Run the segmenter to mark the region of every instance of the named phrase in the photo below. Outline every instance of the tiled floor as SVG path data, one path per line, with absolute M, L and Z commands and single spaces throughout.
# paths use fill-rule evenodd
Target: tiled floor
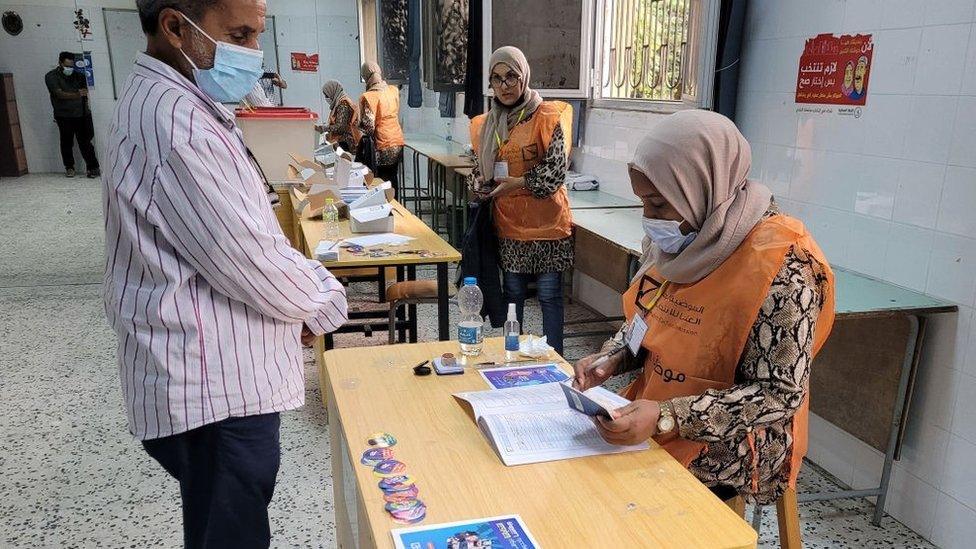
M 0 418 L 0 547 L 179 547 L 181 538 L 177 487 L 128 434 L 120 401 L 114 338 L 103 317 L 99 288 L 102 264 L 100 191 L 97 182 L 83 179 L 66 180 L 58 176 L 33 176 L 0 180 L 0 344 L 0 401 L 5 409 Z M 320 399 L 317 375 L 309 353 L 306 364 L 307 406 L 282 418 L 283 460 L 271 513 L 276 547 L 333 547 L 328 430 Z M 890 517 L 877 529 L 869 524 L 871 505 L 863 500 L 800 505 L 805 547 L 932 547 Z M 764 547 L 778 546 L 774 509 L 765 510 L 760 544 Z M 810 468 L 804 468 L 801 490 L 819 489 L 832 481 Z M 567 356 L 577 358 L 599 343 L 591 338 L 568 340 Z M 359 335 L 339 336 L 338 345 L 379 345 L 386 339 L 381 333 L 368 340 Z M 528 308 L 528 329 L 540 326 L 538 308 Z M 569 318 L 584 318 L 589 314 L 579 306 L 569 306 Z M 435 331 L 432 320 L 421 326 L 421 337 L 433 338 Z M 370 300 L 374 292 L 354 287 L 355 299 Z M 421 318 L 434 319 L 433 309 Z

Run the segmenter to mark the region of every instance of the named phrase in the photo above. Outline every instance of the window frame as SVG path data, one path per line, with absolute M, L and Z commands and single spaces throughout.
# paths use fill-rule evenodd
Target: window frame
M 591 85 L 589 103 L 591 107 L 611 110 L 651 112 L 668 114 L 687 109 L 710 109 L 713 105 L 713 95 L 721 0 L 692 0 L 690 33 L 689 40 L 693 45 L 694 63 L 698 92 L 693 98 L 684 94 L 681 100 L 675 100 L 604 98 L 602 86 L 604 80 L 605 16 L 607 3 L 614 0 L 594 0 L 592 58 L 590 81 Z M 687 76 L 688 66 L 682 65 L 682 70 Z
M 599 0 L 573 0 L 581 2 L 582 19 L 580 23 L 581 37 L 579 48 L 580 54 L 580 63 L 579 86 L 575 88 L 533 88 L 546 98 L 588 100 L 592 98 L 592 83 L 591 79 L 593 62 L 593 46 L 595 6 Z M 491 54 L 496 50 L 493 41 L 492 14 L 493 0 L 484 0 L 482 21 L 483 29 L 483 68 L 482 89 L 489 100 L 494 96 L 489 81 L 491 71 L 489 66 Z

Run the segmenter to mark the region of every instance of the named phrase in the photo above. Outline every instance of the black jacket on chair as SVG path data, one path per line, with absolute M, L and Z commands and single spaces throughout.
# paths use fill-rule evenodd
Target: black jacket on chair
M 507 312 L 500 275 L 500 264 L 498 246 L 498 239 L 493 220 L 492 202 L 487 200 L 482 202 L 472 201 L 469 206 L 469 224 L 462 243 L 462 259 L 458 269 L 459 287 L 465 277 L 476 277 L 484 298 L 481 316 L 488 316 L 492 327 L 497 328 L 502 327 L 505 323 Z

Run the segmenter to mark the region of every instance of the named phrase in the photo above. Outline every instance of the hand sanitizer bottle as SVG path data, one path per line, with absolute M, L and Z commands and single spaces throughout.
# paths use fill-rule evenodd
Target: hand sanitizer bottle
M 517 318 L 516 307 L 515 303 L 510 303 L 508 310 L 507 320 L 504 326 L 505 345 L 506 355 L 506 361 L 512 362 L 518 359 L 519 344 L 520 328 L 520 324 Z

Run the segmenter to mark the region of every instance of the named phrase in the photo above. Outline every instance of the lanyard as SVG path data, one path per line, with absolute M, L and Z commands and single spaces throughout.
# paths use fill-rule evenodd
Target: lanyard
M 643 289 L 645 283 L 649 280 L 653 282 L 653 279 L 645 276 L 642 280 L 635 299 L 635 303 L 638 308 L 642 310 L 645 316 L 653 310 L 666 289 L 670 286 L 670 281 L 665 280 L 656 290 L 656 292 L 649 302 L 645 305 L 641 303 L 642 298 L 654 289 Z
M 494 132 L 495 139 L 499 150 L 508 143 L 510 137 L 506 139 L 503 143 L 497 130 L 497 128 Z M 513 127 L 518 126 L 524 118 L 525 112 L 524 107 L 520 112 L 519 116 L 516 123 Z

